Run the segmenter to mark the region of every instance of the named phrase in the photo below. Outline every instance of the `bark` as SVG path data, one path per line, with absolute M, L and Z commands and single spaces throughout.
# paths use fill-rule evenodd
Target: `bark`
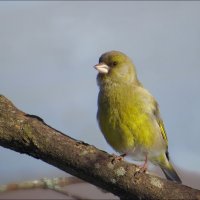
M 200 191 L 192 188 L 151 175 L 139 172 L 137 167 L 134 165 L 124 161 L 116 161 L 115 157 L 86 143 L 74 139 L 47 125 L 40 117 L 23 112 L 18 109 L 7 99 L 4 96 L 0 95 L 0 145 L 18 152 L 27 154 L 35 158 L 40 159 L 64 171 L 106 190 L 118 196 L 122 199 L 173 199 L 200 199 Z

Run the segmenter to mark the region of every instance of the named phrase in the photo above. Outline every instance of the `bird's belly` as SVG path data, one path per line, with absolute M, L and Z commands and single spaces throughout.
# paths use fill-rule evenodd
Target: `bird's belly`
M 131 150 L 134 149 L 134 136 L 129 130 L 124 127 L 123 128 L 126 130 L 122 130 L 122 127 L 116 129 L 114 129 L 110 128 L 110 131 L 108 132 L 104 132 L 104 136 L 108 143 L 118 152 L 122 154 L 126 153 Z
M 128 157 L 129 155 L 133 160 L 138 161 L 143 161 L 145 160 L 147 155 L 147 150 L 146 152 L 144 148 L 140 146 L 136 146 L 134 149 L 130 150 L 126 153 Z
M 150 150 L 145 148 L 144 146 L 136 146 L 136 147 L 126 152 L 126 155 L 131 157 L 133 160 L 138 161 L 145 161 L 146 159 L 146 157 L 151 160 L 151 158 L 153 158 L 159 156 L 161 153 L 162 151 L 164 154 L 165 150 L 166 149 L 158 149 L 160 150 L 152 149 Z
M 99 114 L 98 119 L 100 128 L 106 140 L 117 152 L 121 153 L 125 153 L 129 150 L 133 149 L 134 147 L 134 135 L 132 132 L 131 128 L 127 126 L 127 124 L 122 121 L 122 118 L 118 117 L 118 112 L 116 112 L 113 110 L 112 114 L 108 115 L 106 115 L 106 113 Z
M 129 156 L 131 156 L 133 160 L 140 161 L 146 160 L 146 156 L 150 157 L 155 157 L 161 153 L 166 151 L 163 139 L 162 139 L 161 135 L 156 129 L 154 130 L 148 127 L 145 127 L 144 125 L 140 128 L 135 128 L 134 125 L 135 127 L 134 121 L 130 124 L 125 123 L 124 121 L 118 120 L 117 121 L 116 114 L 114 119 L 110 118 L 106 118 L 109 119 L 109 123 L 100 123 L 100 126 L 103 134 L 108 143 L 118 152 L 123 154 L 125 153 Z M 138 130 L 133 130 L 136 129 Z
M 106 140 L 117 152 L 121 153 L 125 153 L 130 155 L 136 160 L 144 160 L 147 154 L 151 157 L 166 150 L 166 145 L 161 135 L 159 126 L 155 119 L 150 114 L 143 111 L 139 106 L 139 109 L 134 101 L 128 102 L 124 100 L 123 102 L 127 102 L 120 105 L 120 101 L 115 100 L 115 102 L 111 102 L 106 99 L 100 101 L 99 107 L 97 117 L 99 124 L 101 130 Z M 118 106 L 112 106 L 115 104 Z

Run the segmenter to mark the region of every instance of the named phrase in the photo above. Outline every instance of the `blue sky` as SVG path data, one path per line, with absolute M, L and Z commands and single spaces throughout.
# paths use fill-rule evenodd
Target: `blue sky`
M 125 2 L 119 1 L 99 1 L 95 2 L 89 1 L 84 2 L 46 1 L 42 2 L 36 1 L 22 2 L 14 1 L 2 1 L 0 5 L 0 71 L 0 93 L 6 96 L 19 108 L 25 112 L 40 116 L 47 123 L 59 130 L 79 140 L 83 140 L 111 153 L 115 153 L 106 143 L 97 125 L 96 118 L 98 88 L 96 84 L 96 71 L 92 68 L 98 61 L 99 56 L 106 51 L 113 50 L 120 50 L 131 57 L 136 66 L 139 79 L 156 98 L 159 103 L 162 116 L 167 130 L 169 142 L 169 151 L 174 164 L 179 167 L 187 170 L 199 172 L 200 164 L 200 140 L 199 127 L 200 117 L 199 113 L 200 91 L 200 25 L 199 21 L 200 15 L 200 1 L 162 1 L 129 1 Z M 1 177 L 0 182 L 3 183 L 17 180 L 64 174 L 64 173 L 40 161 L 26 155 L 22 155 L 0 147 L 0 158 L 1 162 L 0 171 Z

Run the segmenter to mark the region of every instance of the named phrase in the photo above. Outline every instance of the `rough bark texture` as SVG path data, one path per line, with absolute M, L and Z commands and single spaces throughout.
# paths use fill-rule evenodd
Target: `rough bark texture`
M 0 145 L 18 152 L 27 154 L 38 159 L 40 159 L 58 168 L 106 190 L 118 196 L 122 199 L 180 199 L 200 199 L 200 191 L 198 190 L 147 174 L 138 172 L 138 168 L 134 165 L 123 161 L 116 162 L 113 156 L 109 155 L 109 154 L 81 141 L 78 141 L 56 130 L 48 125 L 40 118 L 36 116 L 27 114 L 19 110 L 7 99 L 4 96 L 0 95 Z

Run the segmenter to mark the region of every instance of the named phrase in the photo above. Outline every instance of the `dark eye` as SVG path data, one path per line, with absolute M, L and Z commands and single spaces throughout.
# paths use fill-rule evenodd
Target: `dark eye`
M 116 66 L 118 64 L 117 61 L 114 61 L 113 64 L 113 66 Z

